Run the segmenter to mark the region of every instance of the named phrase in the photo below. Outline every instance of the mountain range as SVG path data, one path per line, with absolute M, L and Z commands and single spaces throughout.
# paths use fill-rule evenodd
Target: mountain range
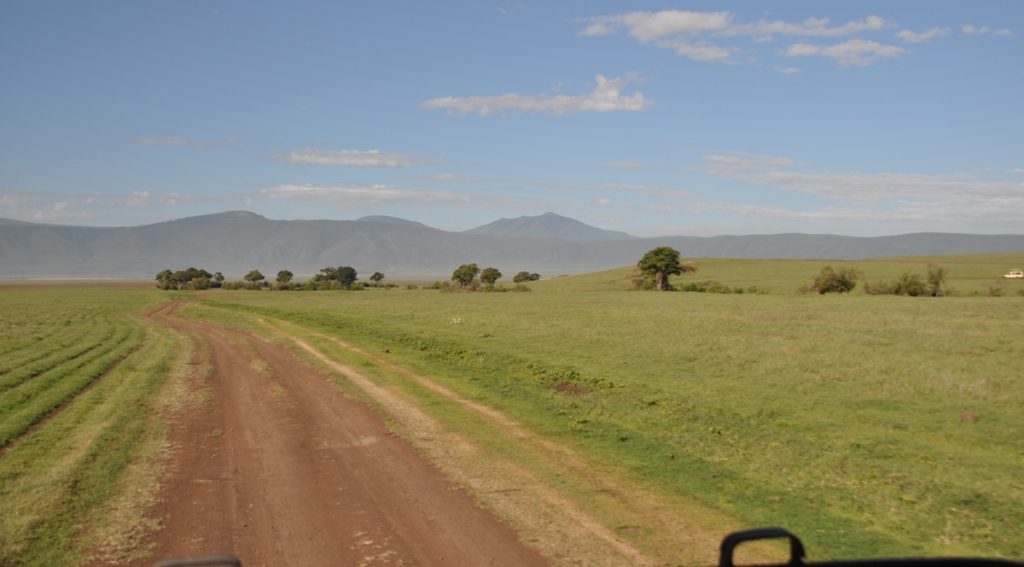
M 508 276 L 522 270 L 550 275 L 588 272 L 635 263 L 650 248 L 670 245 L 687 258 L 860 259 L 879 257 L 996 252 L 1024 252 L 1024 235 L 979 235 L 940 233 L 922 233 L 877 237 L 795 234 L 700 237 L 681 236 L 640 238 L 620 232 L 604 230 L 554 213 L 496 221 L 464 232 L 445 231 L 396 217 L 371 216 L 349 221 L 321 220 L 272 220 L 247 211 L 232 211 L 133 227 L 88 227 L 42 224 L 0 219 L 0 278 L 11 279 L 43 277 L 104 277 L 149 278 L 162 269 L 202 268 L 236 278 L 254 268 L 269 276 L 284 268 L 300 276 L 314 274 L 322 267 L 350 265 L 363 275 L 379 270 L 389 276 L 445 277 L 463 262 L 496 267 Z

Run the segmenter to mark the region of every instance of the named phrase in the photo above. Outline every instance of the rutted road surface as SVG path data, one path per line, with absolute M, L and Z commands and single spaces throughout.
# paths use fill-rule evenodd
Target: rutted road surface
M 162 528 L 153 535 L 154 558 L 228 552 L 236 554 L 246 566 L 400 565 L 546 565 L 546 559 L 520 541 L 517 534 L 424 459 L 408 443 L 390 434 L 380 415 L 343 395 L 327 378 L 287 350 L 240 331 L 174 317 L 175 304 L 169 304 L 151 314 L 155 320 L 195 338 L 197 349 L 193 368 L 213 367 L 199 394 L 208 398 L 179 414 L 171 428 L 172 452 L 157 513 Z

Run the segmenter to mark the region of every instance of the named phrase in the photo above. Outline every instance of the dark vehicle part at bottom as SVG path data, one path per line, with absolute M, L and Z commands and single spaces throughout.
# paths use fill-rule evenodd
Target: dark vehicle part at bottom
M 762 528 L 731 533 L 723 539 L 720 550 L 719 567 L 736 567 L 734 560 L 735 549 L 742 543 L 770 539 L 788 539 L 790 547 L 790 556 L 788 562 L 783 564 L 760 564 L 764 567 L 797 567 L 801 566 L 826 567 L 1024 567 L 1024 563 L 1012 560 L 984 558 L 912 558 L 890 559 L 844 560 L 813 563 L 807 563 L 803 561 L 806 554 L 802 543 L 797 536 L 782 528 Z M 223 565 L 235 567 L 242 567 L 241 561 L 232 555 L 212 555 L 208 556 L 170 559 L 157 562 L 153 567 L 190 567 Z
M 219 566 L 242 567 L 241 561 L 235 556 L 228 554 L 219 554 L 217 555 L 212 555 L 165 559 L 154 563 L 153 567 L 182 567 Z
M 721 545 L 719 567 L 735 567 L 734 552 L 738 545 L 745 542 L 770 539 L 788 539 L 790 546 L 790 557 L 787 563 L 774 565 L 773 567 L 789 566 L 840 567 L 1000 567 L 1024 567 L 1024 563 L 1009 560 L 985 558 L 908 558 L 886 559 L 844 560 L 810 563 L 804 563 L 805 553 L 803 544 L 794 534 L 782 528 L 763 528 L 732 533 L 725 537 Z

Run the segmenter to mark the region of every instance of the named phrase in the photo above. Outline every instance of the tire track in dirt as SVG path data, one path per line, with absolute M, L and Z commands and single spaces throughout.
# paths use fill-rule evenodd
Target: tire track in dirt
M 382 418 L 367 407 L 344 396 L 330 380 L 285 349 L 243 332 L 175 317 L 173 303 L 148 314 L 152 319 L 205 343 L 193 363 L 212 363 L 213 371 L 207 380 L 209 399 L 176 417 L 171 432 L 173 447 L 158 514 L 163 526 L 151 539 L 157 557 L 233 552 L 247 565 L 545 565 L 547 560 L 519 540 L 518 535 L 430 464 L 406 442 L 390 434 Z
M 565 496 L 538 478 L 534 473 L 514 462 L 491 463 L 491 469 L 500 469 L 501 483 L 477 478 L 462 481 L 473 486 L 487 485 L 485 501 L 513 521 L 530 541 L 536 541 L 539 548 L 571 562 L 573 557 L 564 555 L 564 550 L 572 550 L 601 564 L 657 565 L 676 562 L 683 556 L 699 565 L 717 562 L 718 547 L 724 525 L 736 523 L 702 507 L 668 502 L 663 498 L 637 486 L 627 485 L 605 476 L 591 463 L 569 448 L 530 431 L 526 426 L 489 406 L 468 399 L 427 377 L 333 336 L 325 335 L 304 327 L 304 332 L 343 348 L 397 373 L 414 383 L 474 413 L 518 443 L 527 445 L 562 477 L 575 479 L 577 489 L 584 491 L 601 508 L 615 508 L 619 519 L 628 523 L 613 530 L 596 520 Z M 343 375 L 422 436 L 439 439 L 445 436 L 444 427 L 420 409 L 383 388 L 353 368 L 335 361 L 306 341 L 288 334 L 289 339 L 306 352 Z M 663 549 L 676 549 L 678 556 L 653 558 L 618 534 L 618 530 L 646 532 L 652 543 Z M 473 458 L 476 448 L 464 446 L 466 442 L 449 436 L 442 443 L 432 438 L 426 445 L 444 445 L 434 460 L 459 460 L 457 453 L 462 444 L 462 458 Z M 545 529 L 533 531 L 522 527 L 523 523 L 544 525 Z M 260 319 L 272 332 L 281 332 L 264 319 Z M 759 548 L 753 557 L 764 555 Z

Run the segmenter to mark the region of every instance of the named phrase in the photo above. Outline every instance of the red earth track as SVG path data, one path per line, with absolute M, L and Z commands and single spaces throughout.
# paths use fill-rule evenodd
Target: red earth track
M 210 363 L 213 370 L 202 387 L 209 388 L 209 399 L 177 415 L 171 429 L 172 451 L 157 512 L 162 528 L 152 535 L 153 558 L 227 552 L 237 555 L 246 566 L 395 565 L 547 565 L 547 560 L 520 540 L 517 534 L 417 453 L 407 442 L 390 434 L 382 417 L 366 406 L 345 396 L 328 378 L 285 349 L 243 332 L 176 317 L 174 303 L 149 315 L 155 320 L 193 337 L 197 345 L 194 368 Z

